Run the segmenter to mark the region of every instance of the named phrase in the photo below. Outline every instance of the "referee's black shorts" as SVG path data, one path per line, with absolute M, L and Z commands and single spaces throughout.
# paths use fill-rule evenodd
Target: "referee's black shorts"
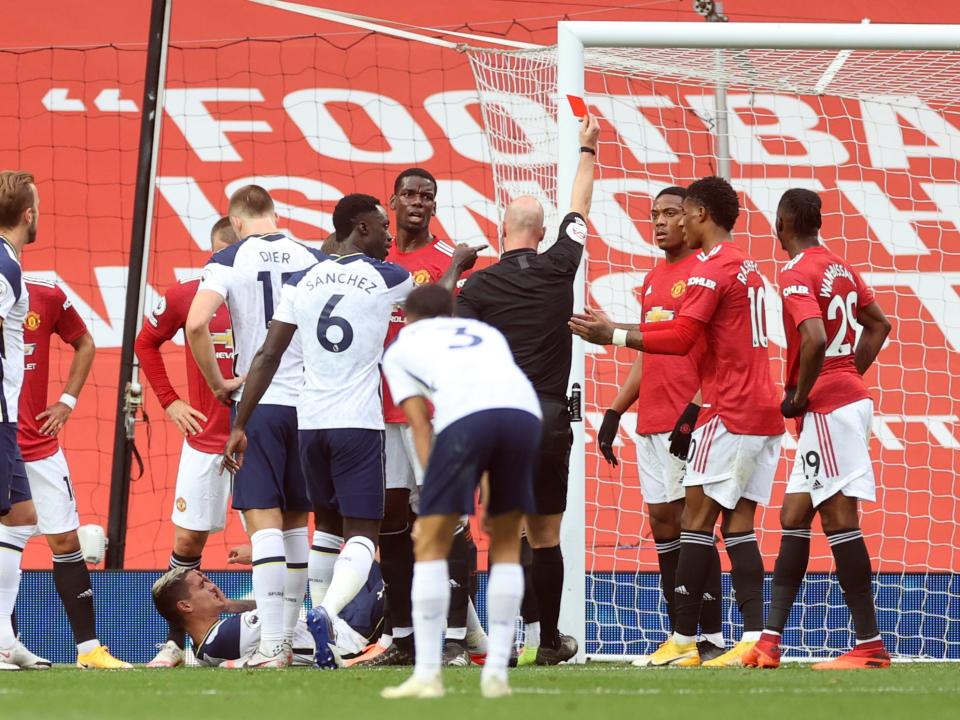
M 541 397 L 540 402 L 543 416 L 539 466 L 534 482 L 534 500 L 537 514 L 548 515 L 563 513 L 566 507 L 570 456 L 573 438 L 569 408 L 566 399 Z

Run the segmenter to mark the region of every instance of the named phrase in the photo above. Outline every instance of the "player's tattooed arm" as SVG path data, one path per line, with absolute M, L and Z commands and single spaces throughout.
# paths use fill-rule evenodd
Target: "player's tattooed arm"
M 92 335 L 88 331 L 70 343 L 74 350 L 66 384 L 63 393 L 77 399 L 82 390 L 92 366 L 96 350 Z M 57 435 L 71 415 L 73 408 L 58 400 L 36 416 L 36 421 L 43 421 L 39 429 L 40 434 L 51 436 Z
M 297 325 L 283 322 L 274 317 L 271 323 L 262 347 L 255 354 L 245 381 L 243 394 L 237 407 L 235 420 L 224 453 L 223 467 L 231 472 L 235 472 L 241 467 L 246 444 L 245 426 L 255 408 L 268 388 L 279 366 L 282 357 L 297 330 Z
M 414 444 L 421 467 L 426 468 L 432 447 L 433 441 L 433 430 L 430 418 L 430 411 L 424 396 L 412 396 L 402 402 L 401 406 L 408 420 L 413 437 Z
M 792 390 L 792 396 L 789 388 L 781 409 L 785 417 L 795 417 L 802 414 L 807 404 L 809 393 L 813 387 L 823 365 L 827 341 L 825 328 L 821 317 L 805 319 L 798 327 L 800 337 L 799 368 L 797 384 Z
M 857 370 L 860 374 L 865 373 L 875 360 L 892 328 L 893 327 L 876 301 L 858 310 L 857 321 L 864 328 L 855 350 L 855 362 Z

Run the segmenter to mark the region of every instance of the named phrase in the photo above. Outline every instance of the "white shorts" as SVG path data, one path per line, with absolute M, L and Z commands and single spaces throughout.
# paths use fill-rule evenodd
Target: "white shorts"
M 221 454 L 207 453 L 194 449 L 185 441 L 182 448 L 177 477 L 174 506 L 171 518 L 176 527 L 199 532 L 218 532 L 224 529 L 231 490 L 231 477 L 228 472 L 220 473 Z
M 637 460 L 641 489 L 644 501 L 648 504 L 658 504 L 672 502 L 684 498 L 683 478 L 685 472 L 686 462 L 669 453 L 669 433 L 638 435 L 636 444 L 637 452 Z
M 37 516 L 38 533 L 45 535 L 55 535 L 76 530 L 80 525 L 75 498 L 69 476 L 69 470 L 62 449 L 58 449 L 56 453 L 44 459 L 24 463 Z
M 805 416 L 797 447 L 793 468 L 787 484 L 786 493 L 808 493 L 815 508 L 840 491 L 846 496 L 872 502 L 876 500 L 876 486 L 872 463 L 869 453 L 869 443 L 873 410 L 873 400 L 865 399 L 841 407 L 827 414 L 808 412 Z
M 418 460 L 409 425 L 398 423 L 385 423 L 385 459 L 386 489 L 410 489 L 410 501 L 415 513 L 418 509 L 419 487 L 423 482 L 423 471 Z
M 774 478 L 779 460 L 782 435 L 771 436 L 734 434 L 728 431 L 719 416 L 715 416 L 693 432 L 683 486 L 703 486 L 705 494 L 727 509 L 733 510 L 740 499 L 747 499 L 765 505 L 769 502 Z

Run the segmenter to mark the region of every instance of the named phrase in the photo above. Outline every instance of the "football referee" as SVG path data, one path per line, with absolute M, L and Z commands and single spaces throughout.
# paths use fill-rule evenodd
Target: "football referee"
M 536 514 L 526 516 L 527 539 L 532 547 L 532 589 L 540 615 L 540 638 L 534 661 L 540 665 L 552 665 L 572 658 L 578 650 L 575 638 L 559 634 L 558 624 L 564 575 L 563 559 L 560 546 L 560 526 L 566 503 L 570 451 L 573 437 L 567 392 L 572 356 L 572 337 L 567 324 L 574 299 L 574 282 L 587 234 L 586 218 L 591 204 L 599 125 L 597 119 L 587 115 L 580 126 L 580 159 L 573 185 L 570 209 L 561 223 L 557 242 L 541 255 L 536 251 L 545 234 L 543 207 L 534 196 L 517 197 L 507 208 L 503 220 L 500 262 L 473 274 L 463 286 L 457 302 L 457 315 L 478 319 L 495 327 L 507 338 L 516 361 L 529 378 L 539 396 L 543 415 L 540 462 L 535 482 Z M 531 651 L 536 642 L 528 642 L 524 655 Z

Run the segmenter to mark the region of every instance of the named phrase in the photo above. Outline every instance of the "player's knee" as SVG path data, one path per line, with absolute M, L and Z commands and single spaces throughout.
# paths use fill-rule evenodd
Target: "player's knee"
M 30 499 L 19 503 L 14 503 L 7 514 L 0 519 L 0 523 L 9 527 L 16 527 L 36 525 L 37 521 L 37 516 L 34 504 Z
M 843 530 L 859 528 L 859 521 L 858 504 L 856 498 L 848 497 L 838 493 L 822 503 L 819 509 L 821 521 L 824 532 L 833 532 L 839 530 Z
M 681 521 L 682 509 L 673 503 L 657 503 L 648 505 L 648 513 L 650 521 L 652 534 L 655 539 L 672 539 L 678 537 L 681 531 Z
M 54 555 L 62 555 L 78 552 L 81 548 L 78 536 L 77 531 L 68 531 L 70 532 L 46 536 L 49 547 Z
M 560 541 L 560 530 L 562 519 L 561 513 L 554 515 L 529 515 L 525 518 L 527 539 L 531 547 L 535 549 L 549 548 L 557 546 Z
M 781 528 L 785 530 L 792 529 L 809 529 L 811 524 L 806 514 L 800 509 L 785 505 L 781 508 L 780 519 Z

